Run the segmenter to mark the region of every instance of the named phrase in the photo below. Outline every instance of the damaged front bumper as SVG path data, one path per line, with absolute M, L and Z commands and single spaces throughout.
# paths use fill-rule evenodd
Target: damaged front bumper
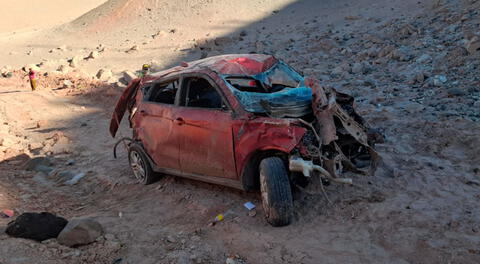
M 312 107 L 314 118 L 311 123 L 302 119 L 298 120 L 309 129 L 298 147 L 298 151 L 291 153 L 289 160 L 289 169 L 293 172 L 300 172 L 306 177 L 311 177 L 312 172 L 317 172 L 321 177 L 333 182 L 345 184 L 352 184 L 352 179 L 338 177 L 344 171 L 351 171 L 355 173 L 373 174 L 381 158 L 373 148 L 375 141 L 383 141 L 383 136 L 369 128 L 363 119 L 354 111 L 354 99 L 349 95 L 337 92 L 334 88 L 323 88 L 317 79 L 306 79 L 304 83 L 312 89 Z

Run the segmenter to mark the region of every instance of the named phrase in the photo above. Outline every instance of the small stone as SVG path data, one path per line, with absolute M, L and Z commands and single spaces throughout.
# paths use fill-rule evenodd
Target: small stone
M 220 46 L 224 46 L 232 43 L 233 41 L 234 40 L 230 37 L 219 37 L 214 40 L 215 45 Z
M 44 128 L 48 126 L 48 121 L 46 120 L 39 120 L 38 122 L 37 120 L 36 127 L 39 128 Z
M 172 236 L 167 236 L 166 240 L 171 243 L 175 243 L 176 241 L 176 239 Z
M 392 53 L 392 58 L 401 61 L 409 61 L 411 58 L 411 56 L 408 49 L 406 47 L 402 47 L 402 48 L 395 49 Z
M 76 246 L 89 244 L 93 242 L 100 236 L 103 234 L 103 229 L 100 223 L 90 218 L 76 218 L 71 220 L 70 220 L 63 230 L 59 234 L 57 239 L 60 244 L 71 247 Z
M 416 60 L 417 63 L 428 63 L 432 61 L 432 57 L 431 56 L 427 54 L 424 54 L 422 55 L 418 58 Z
M 376 44 L 380 44 L 384 43 L 384 40 L 379 37 L 375 35 L 374 35 L 369 34 L 364 37 L 365 39 L 366 40 Z
M 82 172 L 78 173 L 76 173 L 71 179 L 64 182 L 67 185 L 74 185 L 80 181 L 80 179 L 81 179 L 86 176 L 86 173 Z
M 67 46 L 66 45 L 62 45 L 56 48 L 61 51 L 66 51 L 67 50 Z
M 133 45 L 131 48 L 124 52 L 129 53 L 134 52 L 139 50 L 139 49 L 138 45 Z
M 153 37 L 151 38 L 155 38 L 154 39 L 158 37 L 163 37 L 167 35 L 167 32 L 166 32 L 162 30 L 160 31 L 159 31 L 151 36 Z
M 96 76 L 99 80 L 106 81 L 112 77 L 113 75 L 112 71 L 109 69 L 101 69 L 97 72 Z
M 452 57 L 460 57 L 465 56 L 469 54 L 465 47 L 457 46 L 449 52 L 447 53 Z
M 415 81 L 418 83 L 423 83 L 425 79 L 425 74 L 422 72 L 420 72 L 416 74 L 415 77 Z
M 433 85 L 436 86 L 441 86 L 445 83 L 447 82 L 447 77 L 443 75 L 435 75 L 433 78 Z
M 105 236 L 104 236 L 106 240 L 115 240 L 116 239 L 114 235 L 112 234 L 105 234 Z
M 228 264 L 240 264 L 245 263 L 244 261 L 237 256 L 231 256 L 227 258 L 225 263 Z
M 405 24 L 397 32 L 399 36 L 403 37 L 407 37 L 415 33 L 416 31 L 415 27 L 409 24 Z
M 392 45 L 388 45 L 384 47 L 379 51 L 378 56 L 379 57 L 386 57 L 390 55 L 395 49 L 396 48 Z
M 59 66 L 57 70 L 58 71 L 65 74 L 69 72 L 70 70 L 68 66 L 63 64 Z
M 207 38 L 199 38 L 194 40 L 194 46 L 197 48 L 202 49 L 200 50 L 207 49 L 211 49 L 212 45 L 212 41 Z
M 106 51 L 107 49 L 103 44 L 99 44 L 96 48 L 98 51 L 99 52 L 101 53 Z
M 376 81 L 374 79 L 368 78 L 366 79 L 365 79 L 363 84 L 366 86 L 374 87 L 378 86 L 376 84 Z
M 466 94 L 462 89 L 458 88 L 451 88 L 447 90 L 447 93 L 451 96 L 461 96 Z
M 480 52 L 480 37 L 476 36 L 471 39 L 471 40 L 467 42 L 466 47 L 467 51 L 471 54 L 476 54 L 474 53 Z
M 331 74 L 333 77 L 342 75 L 342 74 L 344 71 L 342 67 L 338 66 L 339 67 L 335 67 L 331 72 Z
M 317 46 L 322 50 L 327 51 L 331 51 L 333 49 L 337 48 L 337 46 L 336 42 L 330 39 L 323 39 L 317 42 Z
M 480 109 L 480 100 L 478 100 L 474 102 L 473 105 L 474 109 Z
M 73 83 L 69 80 L 64 80 L 63 82 L 63 86 L 67 88 L 69 88 L 73 86 Z
M 358 63 L 354 63 L 351 70 L 353 71 L 351 72 L 357 74 L 361 73 L 363 74 L 365 70 L 364 64 L 356 62 Z
M 79 66 L 79 62 L 82 60 L 81 56 L 77 56 L 79 55 L 75 56 L 70 60 L 70 64 L 69 65 L 74 68 Z
M 35 143 L 30 143 L 29 146 L 29 150 L 34 150 L 43 148 L 43 144 L 39 142 L 33 142 Z
M 123 77 L 120 79 L 120 82 L 125 83 L 123 84 L 127 85 L 133 80 L 137 78 L 136 74 L 130 71 L 126 71 L 122 72 L 122 74 Z
M 97 51 L 93 51 L 84 59 L 88 60 L 91 59 L 95 59 L 99 57 L 99 52 Z

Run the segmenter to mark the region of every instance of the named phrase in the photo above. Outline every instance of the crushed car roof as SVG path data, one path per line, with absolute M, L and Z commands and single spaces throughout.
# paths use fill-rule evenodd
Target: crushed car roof
M 155 79 L 164 77 L 174 72 L 189 72 L 204 69 L 208 69 L 220 74 L 229 75 L 255 75 L 264 72 L 278 62 L 276 58 L 270 55 L 258 54 L 231 54 L 227 55 L 223 55 L 211 57 L 186 63 L 182 62 L 181 66 L 175 67 L 149 75 Z

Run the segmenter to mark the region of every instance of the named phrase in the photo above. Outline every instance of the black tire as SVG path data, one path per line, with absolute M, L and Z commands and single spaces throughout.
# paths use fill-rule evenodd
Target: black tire
M 128 156 L 130 168 L 131 168 L 134 175 L 141 184 L 147 185 L 152 183 L 157 180 L 158 177 L 156 173 L 154 172 L 148 159 L 145 155 L 142 148 L 136 144 L 132 144 L 129 148 Z
M 293 202 L 291 186 L 290 185 L 288 173 L 282 160 L 277 157 L 270 157 L 262 160 L 259 167 L 260 181 L 260 186 L 262 197 L 262 202 L 267 222 L 274 226 L 285 226 L 290 224 L 293 217 Z

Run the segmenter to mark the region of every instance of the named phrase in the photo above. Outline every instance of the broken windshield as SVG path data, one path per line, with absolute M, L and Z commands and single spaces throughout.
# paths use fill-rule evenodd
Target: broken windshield
M 261 104 L 269 103 L 277 105 L 293 105 L 300 104 L 302 105 L 311 103 L 311 88 L 305 87 L 303 77 L 286 64 L 280 61 L 268 70 L 262 73 L 255 75 L 222 75 L 227 85 L 243 105 L 246 111 L 261 113 L 267 112 Z
M 282 62 L 279 62 L 268 70 L 257 75 L 247 76 L 241 75 L 243 76 L 232 75 L 224 76 L 225 80 L 234 88 L 239 91 L 263 93 L 272 93 L 280 91 L 286 88 L 297 88 L 302 83 L 303 79 L 301 75 L 296 72 L 291 68 Z

